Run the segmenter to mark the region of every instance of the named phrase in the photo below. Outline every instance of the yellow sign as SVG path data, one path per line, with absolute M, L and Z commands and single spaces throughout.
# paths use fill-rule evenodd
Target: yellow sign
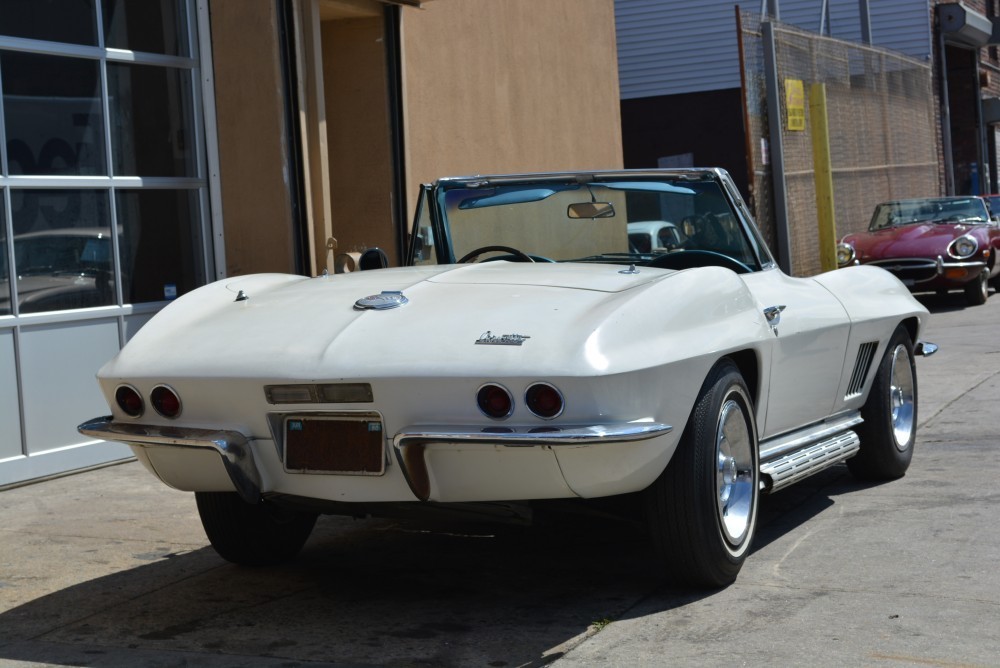
M 801 80 L 787 79 L 785 81 L 786 102 L 787 130 L 792 131 L 805 131 L 805 99 L 803 82 Z

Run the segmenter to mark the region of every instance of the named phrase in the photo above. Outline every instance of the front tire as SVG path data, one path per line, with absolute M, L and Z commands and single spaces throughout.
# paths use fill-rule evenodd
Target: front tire
M 225 492 L 195 492 L 196 502 L 205 532 L 216 552 L 227 561 L 246 566 L 270 566 L 290 560 L 298 553 L 310 534 L 317 518 L 316 514 L 284 509 L 264 501 L 254 505 L 244 502 L 237 493 Z
M 988 298 L 989 280 L 989 270 L 984 268 L 978 277 L 964 286 L 964 291 L 967 303 L 971 306 L 975 306 L 985 304 Z
M 912 458 L 917 428 L 917 384 L 912 341 L 906 328 L 899 324 L 893 335 L 877 370 L 869 396 L 861 411 L 864 422 L 856 429 L 861 441 L 859 452 L 845 463 L 855 477 L 867 480 L 886 480 L 900 478 L 906 473 Z
M 657 555 L 662 561 L 668 578 L 678 584 L 710 588 L 722 587 L 734 582 L 749 551 L 755 533 L 759 494 L 759 466 L 756 428 L 749 391 L 735 363 L 725 358 L 713 367 L 702 387 L 690 419 L 673 458 L 663 473 L 645 492 L 648 525 Z

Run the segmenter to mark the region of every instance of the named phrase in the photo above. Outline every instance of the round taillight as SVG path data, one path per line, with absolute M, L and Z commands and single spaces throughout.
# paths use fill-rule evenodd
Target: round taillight
M 551 419 L 560 415 L 565 407 L 562 395 L 555 387 L 547 383 L 535 383 L 528 388 L 525 394 L 525 402 L 530 411 L 537 416 L 546 419 Z
M 127 385 L 122 385 L 117 388 L 115 394 L 115 400 L 120 409 L 127 415 L 131 417 L 140 417 L 144 412 L 144 403 L 142 397 L 135 388 Z
M 181 403 L 179 397 L 170 387 L 164 385 L 160 385 L 154 388 L 150 396 L 151 403 L 158 414 L 167 418 L 175 418 L 181 413 Z
M 494 419 L 503 419 L 508 417 L 512 414 L 514 406 L 513 397 L 507 389 L 497 384 L 488 384 L 481 387 L 477 393 L 477 403 L 480 410 L 487 416 Z

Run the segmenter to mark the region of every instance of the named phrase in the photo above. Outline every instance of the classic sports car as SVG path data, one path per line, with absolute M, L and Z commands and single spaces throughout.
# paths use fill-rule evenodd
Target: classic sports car
M 80 426 L 85 435 L 129 443 L 140 461 L 169 486 L 194 492 L 207 536 L 223 558 L 242 564 L 271 564 L 296 555 L 319 513 L 380 516 L 439 511 L 521 521 L 530 517 L 533 501 L 625 496 L 645 518 L 666 577 L 713 588 L 733 582 L 753 541 L 760 497 L 844 460 L 862 478 L 902 477 L 911 461 L 917 428 L 915 356 L 935 350 L 917 339 L 928 313 L 892 274 L 864 265 L 808 278 L 790 278 L 776 267 L 727 173 L 717 168 L 450 178 L 422 187 L 407 266 L 309 278 L 274 274 L 228 278 L 185 295 L 154 317 L 98 375 L 112 414 Z M 627 225 L 632 220 L 689 220 L 692 245 L 662 252 L 630 252 Z
M 837 248 L 838 264 L 842 267 L 857 264 L 871 264 L 882 267 L 895 275 L 914 292 L 931 291 L 946 292 L 950 289 L 963 289 L 967 302 L 971 305 L 984 304 L 988 297 L 989 281 L 1000 273 L 997 255 L 1000 250 L 1000 226 L 992 217 L 981 197 L 943 197 L 890 201 L 877 205 L 867 232 L 845 236 Z

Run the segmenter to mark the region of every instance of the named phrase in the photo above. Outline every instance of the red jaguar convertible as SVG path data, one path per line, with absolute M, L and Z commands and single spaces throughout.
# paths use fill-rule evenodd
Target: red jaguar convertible
M 983 199 L 976 197 L 943 197 L 888 201 L 876 207 L 867 232 L 846 235 L 837 248 L 838 265 L 870 264 L 882 267 L 895 275 L 913 292 L 963 290 L 969 305 L 984 304 L 988 297 L 989 281 L 995 279 L 1000 272 L 997 255 L 1000 250 L 1000 225 L 992 218 Z

